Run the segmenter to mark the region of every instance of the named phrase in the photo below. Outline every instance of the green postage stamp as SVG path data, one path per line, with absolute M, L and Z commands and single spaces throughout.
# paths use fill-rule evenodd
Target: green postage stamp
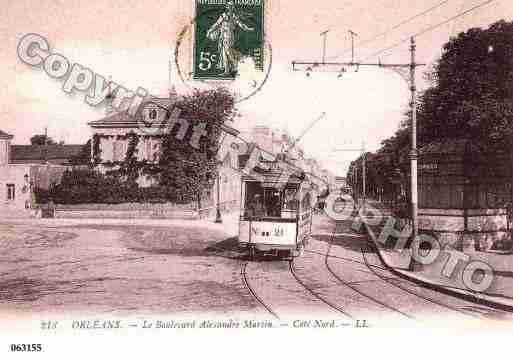
M 196 0 L 195 13 L 195 25 L 193 70 L 195 79 L 208 79 L 231 80 L 237 76 L 239 62 L 248 58 L 252 59 L 257 70 L 263 71 L 264 31 L 264 0 Z

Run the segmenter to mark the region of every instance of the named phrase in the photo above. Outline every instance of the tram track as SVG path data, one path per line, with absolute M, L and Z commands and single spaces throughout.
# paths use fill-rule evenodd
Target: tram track
M 383 302 L 376 298 L 365 293 L 361 290 L 347 281 L 343 280 L 340 276 L 335 273 L 329 264 L 328 259 L 334 237 L 333 236 L 328 244 L 328 248 L 326 253 L 324 263 L 328 271 L 338 282 L 347 287 L 351 289 L 360 295 L 383 307 L 388 309 L 405 317 L 409 319 L 416 320 L 416 318 L 402 311 Z M 337 228 L 337 223 L 335 226 L 335 233 Z
M 264 300 L 258 296 L 256 292 L 252 287 L 247 277 L 247 267 L 248 263 L 249 262 L 245 261 L 241 263 L 241 272 L 240 272 L 243 284 L 257 302 L 270 314 L 277 319 L 281 319 Z
M 337 305 L 334 304 L 326 299 L 320 295 L 304 282 L 297 274 L 292 260 L 289 263 L 289 268 L 290 272 L 296 281 L 297 282 L 306 290 L 313 296 L 318 300 L 327 305 L 331 308 L 347 317 L 351 319 L 354 319 L 354 317 L 343 309 Z
M 402 291 L 430 303 L 458 313 L 467 316 L 476 318 L 478 316 L 418 293 L 414 290 L 405 287 L 395 282 L 396 278 L 384 275 L 379 271 L 389 271 L 386 267 L 370 263 L 367 257 L 366 249 L 369 250 L 369 243 L 361 244 L 360 249 L 363 261 L 358 259 L 346 258 L 330 254 L 337 231 L 338 225 L 336 222 L 333 236 L 329 239 L 327 251 L 324 254 L 319 252 L 309 250 L 305 251 L 324 257 L 324 265 L 331 276 L 339 283 L 380 306 L 411 320 L 418 320 L 416 317 L 407 313 L 402 310 L 366 293 L 360 288 L 343 278 L 335 272 L 329 262 L 330 260 L 337 260 L 361 264 L 367 271 L 379 280 L 397 288 Z M 353 319 L 354 317 L 344 308 L 335 303 L 321 294 L 298 275 L 293 261 L 290 261 L 288 267 L 290 273 L 293 279 L 312 296 L 318 301 L 346 317 Z M 244 257 L 241 257 L 240 275 L 243 285 L 256 302 L 267 312 L 276 319 L 280 319 L 280 317 L 266 301 L 260 297 L 252 285 L 248 273 L 248 265 L 250 262 Z M 425 288 L 415 283 L 411 283 L 416 287 L 423 289 Z
M 247 275 L 247 266 L 249 262 L 247 260 L 239 258 L 241 262 L 240 273 L 241 280 L 244 286 L 251 295 L 255 301 L 259 303 L 261 307 L 262 307 L 271 315 L 275 318 L 279 320 L 280 318 L 278 314 L 259 296 L 251 285 Z M 212 246 L 211 248 L 217 249 L 222 252 L 224 251 L 230 252 L 240 256 L 242 252 L 230 249 L 221 248 L 217 246 Z
M 376 254 L 383 265 L 383 267 L 372 264 L 367 260 L 366 253 L 371 250 L 371 243 L 377 253 L 379 250 L 369 237 L 367 238 L 365 247 L 359 247 L 362 254 L 363 263 L 371 273 L 382 281 L 404 292 L 430 303 L 457 313 L 474 318 L 479 318 L 479 316 L 453 306 L 441 302 L 437 300 L 418 293 L 397 283 L 395 278 L 390 278 L 378 273 L 377 269 L 385 271 L 394 274 L 387 268 L 379 254 Z M 427 288 L 412 281 L 407 281 L 413 286 L 420 289 L 425 289 Z
M 241 262 L 240 272 L 241 280 L 244 286 L 248 291 L 256 302 L 263 308 L 271 315 L 278 320 L 282 318 L 272 309 L 272 307 L 261 298 L 251 284 L 248 277 L 247 268 L 249 261 L 242 259 Z M 322 297 L 318 294 L 303 281 L 299 277 L 295 271 L 293 261 L 289 261 L 289 270 L 296 282 L 298 283 L 312 295 L 318 300 L 327 305 L 338 312 L 350 318 L 354 318 L 343 309 L 335 305 Z M 230 252 L 236 253 L 236 251 L 228 250 Z
M 474 314 L 469 313 L 463 310 L 428 297 L 415 292 L 395 282 L 391 279 L 384 276 L 378 273 L 374 267 L 368 262 L 365 250 L 362 246 L 361 250 L 364 263 L 369 270 L 378 278 L 384 282 L 401 290 L 402 291 L 421 299 L 432 304 L 434 304 L 446 309 L 450 310 L 469 317 L 478 318 L 478 316 Z M 412 282 L 410 283 L 414 286 L 422 289 L 426 288 Z M 367 243 L 367 249 L 370 249 L 370 247 Z
M 367 237 L 365 247 L 361 246 L 360 249 L 363 261 L 361 261 L 354 259 L 330 255 L 331 248 L 335 237 L 333 236 L 329 239 L 328 248 L 324 257 L 325 266 L 331 275 L 339 282 L 372 301 L 386 308 L 402 315 L 410 319 L 417 320 L 415 317 L 404 312 L 399 309 L 389 305 L 365 293 L 335 273 L 329 264 L 329 259 L 334 258 L 338 260 L 365 265 L 368 271 L 381 281 L 395 287 L 403 292 L 407 293 L 425 301 L 443 308 L 469 317 L 478 318 L 478 316 L 453 306 L 444 303 L 424 295 L 418 293 L 395 282 L 396 278 L 391 278 L 378 272 L 380 270 L 390 272 L 386 267 L 369 263 L 367 257 L 366 250 L 370 250 L 369 241 Z M 425 289 L 425 287 L 413 282 L 410 284 L 420 289 Z M 311 251 L 313 254 L 322 255 L 320 252 Z M 335 232 L 336 234 L 338 224 L 335 221 Z

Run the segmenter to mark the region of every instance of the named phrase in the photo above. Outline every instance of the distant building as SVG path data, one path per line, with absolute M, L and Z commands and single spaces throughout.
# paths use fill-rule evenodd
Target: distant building
M 347 186 L 347 182 L 346 177 L 335 176 L 335 185 L 337 188 L 338 189 L 343 188 Z
M 72 157 L 81 151 L 82 146 L 64 146 L 60 145 L 50 146 L 46 150 L 42 150 L 42 146 L 19 146 L 11 145 L 12 136 L 0 130 L 0 213 L 4 218 L 11 217 L 27 217 L 36 215 L 35 206 L 35 188 L 47 189 L 61 181 L 62 174 L 68 167 L 61 164 L 69 164 Z
M 73 159 L 79 157 L 84 149 L 84 145 L 65 145 L 56 144 L 52 145 L 11 145 L 10 164 L 45 164 L 68 165 L 73 165 Z
M 265 151 L 275 155 L 281 153 L 288 152 L 291 158 L 298 159 L 303 158 L 304 153 L 301 147 L 294 143 L 294 139 L 284 130 L 275 130 L 268 126 L 255 126 L 251 132 L 251 140 L 260 148 Z
M 8 134 L 0 130 L 0 166 L 4 166 L 9 164 L 10 153 L 11 145 L 11 140 L 12 140 L 14 136 Z

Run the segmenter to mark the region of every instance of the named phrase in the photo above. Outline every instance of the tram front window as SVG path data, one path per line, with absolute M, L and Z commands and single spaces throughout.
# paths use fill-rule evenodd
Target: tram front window
M 293 188 L 285 187 L 285 189 L 277 189 L 273 187 L 264 187 L 261 183 L 255 182 L 246 182 L 246 194 L 244 212 L 244 218 L 261 218 L 265 217 L 280 218 L 295 218 L 298 206 L 298 202 L 296 198 L 297 188 Z

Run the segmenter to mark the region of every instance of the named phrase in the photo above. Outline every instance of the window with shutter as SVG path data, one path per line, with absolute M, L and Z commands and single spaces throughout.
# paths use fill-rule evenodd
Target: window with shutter
M 15 199 L 15 184 L 7 184 L 7 200 L 12 201 L 16 200 Z
M 124 159 L 123 147 L 124 148 L 122 141 L 114 141 L 113 144 L 113 161 L 123 161 Z

